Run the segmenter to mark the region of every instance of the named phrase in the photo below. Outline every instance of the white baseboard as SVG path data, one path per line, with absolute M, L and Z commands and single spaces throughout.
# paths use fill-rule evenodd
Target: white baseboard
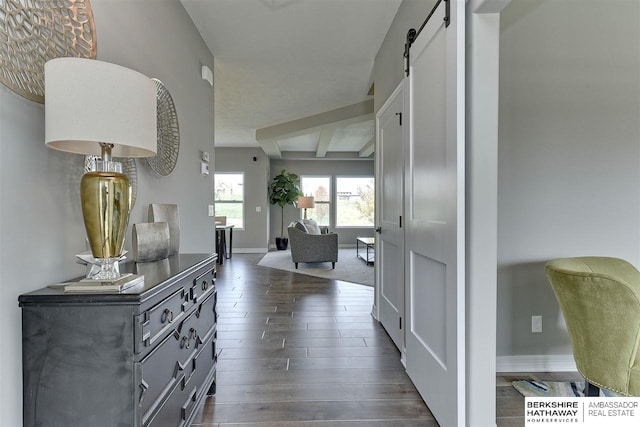
M 577 371 L 573 355 L 526 355 L 522 356 L 497 356 L 496 363 L 496 372 L 556 372 Z
M 376 321 L 380 322 L 380 320 L 378 317 L 378 309 L 374 302 L 374 304 L 372 306 L 371 314 L 372 316 Z
M 356 244 L 340 244 L 337 246 L 341 249 L 346 248 L 351 248 L 355 249 L 356 248 Z M 274 244 L 270 244 L 270 249 L 276 249 L 276 245 Z M 234 248 L 234 252 L 236 251 Z
M 268 248 L 233 248 L 233 253 L 266 253 L 268 252 Z

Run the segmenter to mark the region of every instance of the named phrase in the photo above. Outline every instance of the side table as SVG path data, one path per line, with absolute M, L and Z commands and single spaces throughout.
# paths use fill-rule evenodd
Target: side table
M 356 242 L 356 247 L 357 257 L 362 258 L 368 265 L 369 263 L 373 264 L 375 260 L 375 237 L 357 237 Z M 364 245 L 364 249 L 360 249 L 360 245 Z M 365 254 L 363 257 L 363 253 Z

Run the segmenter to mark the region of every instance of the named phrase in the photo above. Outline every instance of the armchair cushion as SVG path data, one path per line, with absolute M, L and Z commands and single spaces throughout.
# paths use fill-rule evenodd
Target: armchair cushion
M 289 224 L 288 228 L 294 227 L 306 233 L 307 231 L 307 229 L 305 225 L 300 221 L 293 221 L 293 222 Z
M 321 234 L 321 230 L 316 221 L 307 219 L 303 219 L 302 222 L 306 228 L 308 234 L 314 234 L 316 235 Z

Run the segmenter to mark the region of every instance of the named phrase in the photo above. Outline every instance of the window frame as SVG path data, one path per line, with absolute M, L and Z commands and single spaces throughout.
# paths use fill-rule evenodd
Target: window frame
M 333 198 L 333 193 L 332 189 L 334 184 L 332 175 L 312 175 L 307 174 L 303 175 L 300 175 L 300 187 L 306 197 L 307 193 L 304 193 L 304 187 L 303 183 L 305 178 L 311 179 L 315 178 L 316 179 L 320 178 L 328 180 L 328 201 L 319 201 L 314 199 L 314 204 L 327 205 L 328 207 L 328 223 L 318 223 L 319 226 L 324 226 L 332 228 L 334 223 Z M 304 213 L 303 209 L 300 209 L 300 219 L 304 219 Z M 309 217 L 309 211 L 308 214 Z
M 338 203 L 339 199 L 338 188 L 338 184 L 340 179 L 369 179 L 373 180 L 373 187 L 374 199 L 375 197 L 375 175 L 334 175 L 335 183 L 334 185 L 335 189 L 334 195 L 335 199 L 334 227 L 337 229 L 367 229 L 375 227 L 375 207 L 374 210 L 374 218 L 371 225 L 338 225 L 339 217 L 339 208 Z
M 217 210 L 217 205 L 227 204 L 231 205 L 236 204 L 240 204 L 240 209 L 241 215 L 242 227 L 234 226 L 234 230 L 244 230 L 246 225 L 245 198 L 246 194 L 245 193 L 246 184 L 245 179 L 245 173 L 241 171 L 228 171 L 224 172 L 214 172 L 214 197 L 215 215 L 220 216 Z M 233 201 L 217 200 L 217 179 L 219 175 L 240 175 L 242 178 L 242 201 Z

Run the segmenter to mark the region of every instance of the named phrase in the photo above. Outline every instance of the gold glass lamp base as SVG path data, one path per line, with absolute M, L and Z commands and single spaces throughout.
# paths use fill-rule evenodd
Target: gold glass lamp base
M 126 175 L 116 172 L 109 172 L 93 171 L 85 174 L 81 181 L 81 198 L 84 221 L 87 234 L 92 253 L 101 267 L 101 271 L 93 278 L 97 280 L 111 280 L 116 279 L 120 276 L 117 262 L 122 254 L 131 206 L 131 185 Z

